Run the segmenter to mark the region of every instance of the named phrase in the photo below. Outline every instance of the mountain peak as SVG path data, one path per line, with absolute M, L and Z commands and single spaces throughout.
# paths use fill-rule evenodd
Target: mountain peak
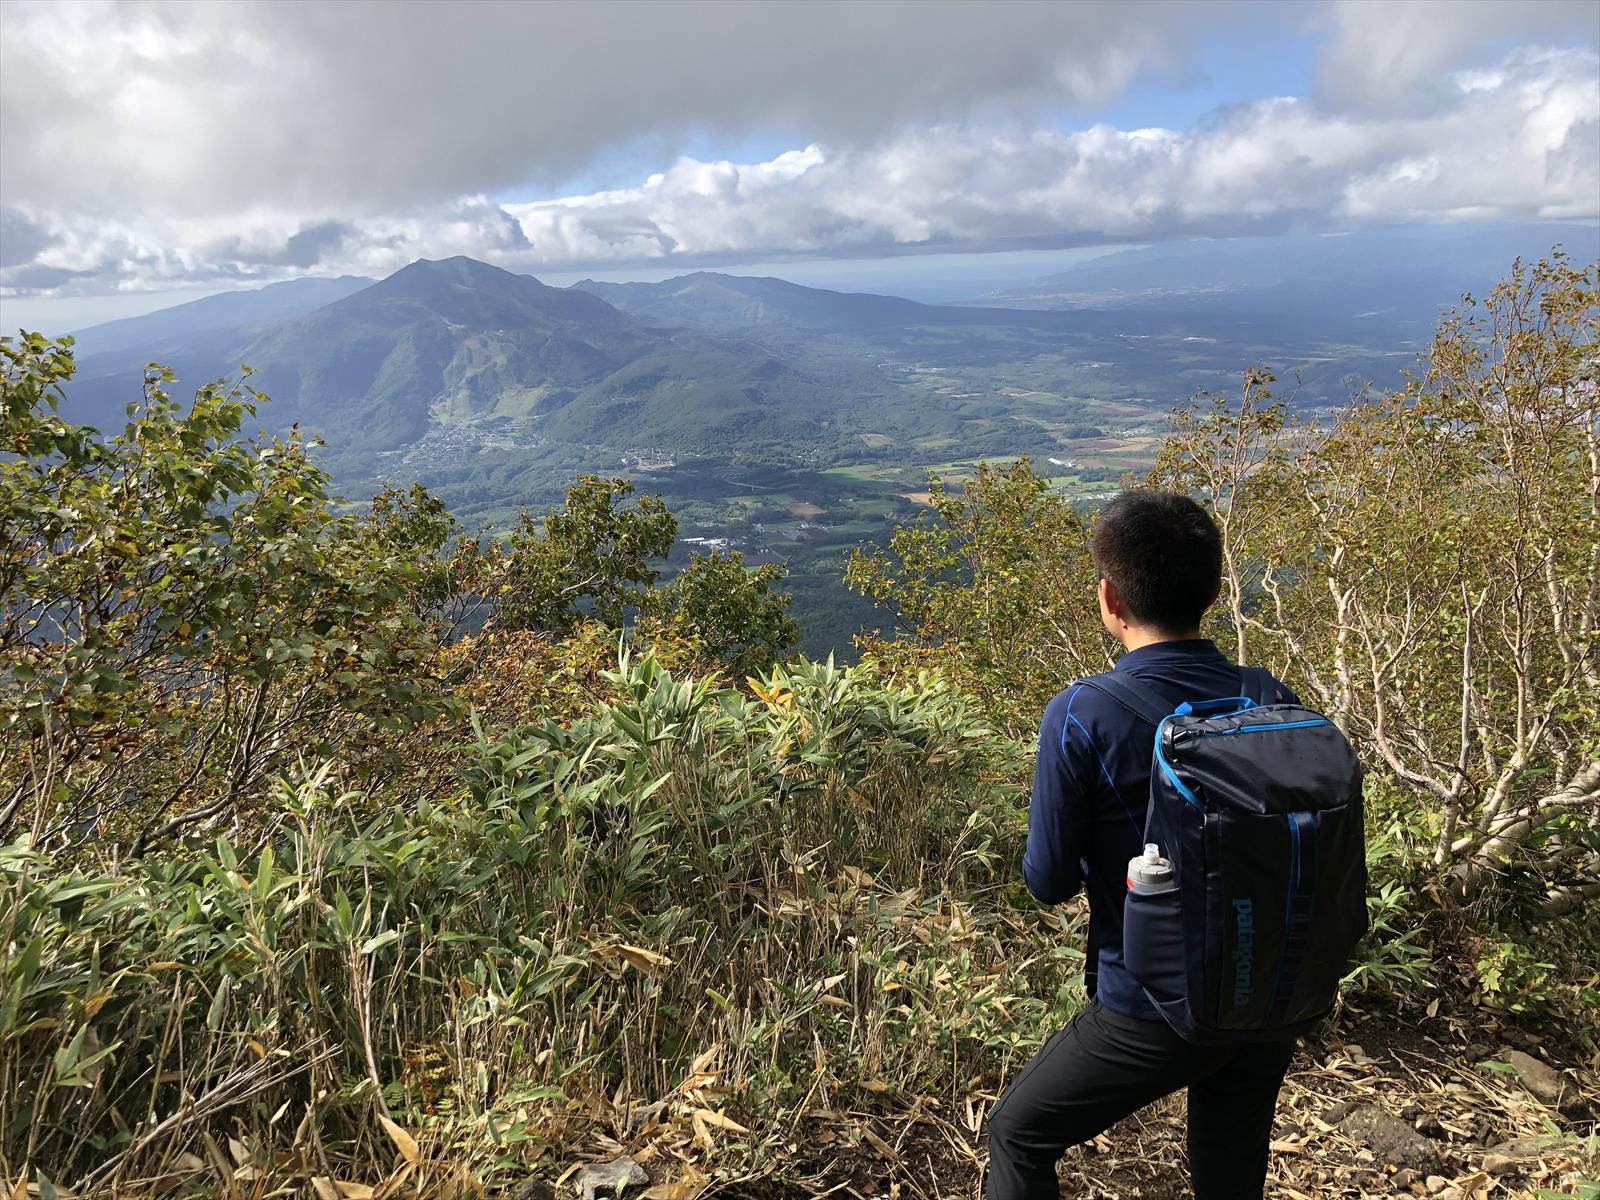
M 599 297 L 582 292 L 549 287 L 530 275 L 515 274 L 500 267 L 461 255 L 439 260 L 418 259 L 342 303 L 340 311 L 345 314 L 384 313 L 379 322 L 390 328 L 403 319 L 465 327 L 510 328 L 514 326 L 548 326 L 570 322 L 618 324 L 627 318 Z
M 462 303 L 480 307 L 487 303 L 509 304 L 518 307 L 532 305 L 542 308 L 558 303 L 557 298 L 568 295 L 564 290 L 551 288 L 530 275 L 519 274 L 463 255 L 437 260 L 419 259 L 401 268 L 367 290 L 363 304 L 389 303 L 404 300 L 432 307 L 443 306 L 440 311 Z
M 462 255 L 438 260 L 418 259 L 388 276 L 383 282 L 429 278 L 467 286 L 481 286 L 487 283 L 503 283 L 509 280 L 527 280 L 539 283 L 530 276 L 519 276 L 496 266 Z

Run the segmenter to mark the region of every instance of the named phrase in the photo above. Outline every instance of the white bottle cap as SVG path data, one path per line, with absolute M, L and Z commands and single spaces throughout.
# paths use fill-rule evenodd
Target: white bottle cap
M 1147 861 L 1154 862 L 1160 860 L 1160 848 L 1158 844 L 1152 843 L 1146 843 L 1144 846 L 1144 857 Z

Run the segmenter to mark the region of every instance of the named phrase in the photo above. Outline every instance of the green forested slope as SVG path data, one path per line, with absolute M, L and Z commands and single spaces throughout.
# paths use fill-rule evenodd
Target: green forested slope
M 543 438 L 616 447 L 663 445 L 679 451 L 716 446 L 782 443 L 799 449 L 831 436 L 817 419 L 848 409 L 845 392 L 753 346 L 643 325 L 583 291 L 556 289 L 469 259 L 421 261 L 336 302 L 267 326 L 212 334 L 174 350 L 170 363 L 185 379 L 212 378 L 246 364 L 256 372 L 253 384 L 273 400 L 259 415 L 278 429 L 294 423 L 371 462 L 371 455 L 420 442 L 432 428 L 495 417 L 536 420 Z M 126 350 L 94 358 L 70 401 L 74 415 L 112 425 L 132 380 Z

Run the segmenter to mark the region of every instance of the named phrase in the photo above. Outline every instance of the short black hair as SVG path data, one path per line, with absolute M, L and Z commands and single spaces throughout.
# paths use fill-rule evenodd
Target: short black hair
M 1190 497 L 1172 492 L 1138 490 L 1120 493 L 1102 509 L 1094 525 L 1092 552 L 1096 568 L 1111 584 L 1136 622 L 1170 634 L 1194 630 L 1220 591 L 1222 554 L 1220 533 L 1209 514 Z

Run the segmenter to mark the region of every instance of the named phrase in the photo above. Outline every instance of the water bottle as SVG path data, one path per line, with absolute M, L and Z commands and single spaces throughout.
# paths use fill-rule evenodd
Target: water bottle
M 1124 961 L 1133 977 L 1159 1005 L 1186 992 L 1186 960 L 1180 901 L 1172 861 L 1162 857 L 1159 844 L 1147 843 L 1142 854 L 1129 861 L 1127 877 L 1128 890 L 1124 903 Z
M 1142 854 L 1128 861 L 1127 884 L 1131 892 L 1143 895 L 1152 895 L 1173 891 L 1176 887 L 1170 860 L 1161 857 L 1159 844 L 1146 843 Z

